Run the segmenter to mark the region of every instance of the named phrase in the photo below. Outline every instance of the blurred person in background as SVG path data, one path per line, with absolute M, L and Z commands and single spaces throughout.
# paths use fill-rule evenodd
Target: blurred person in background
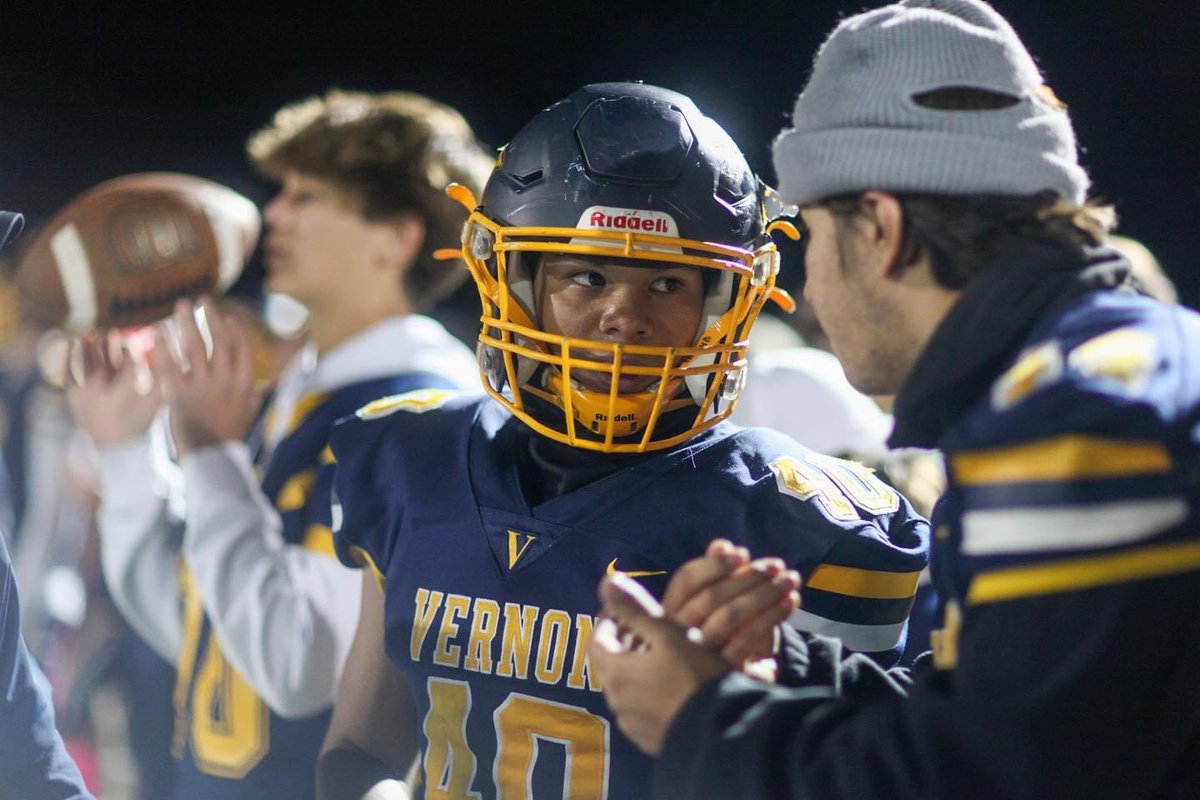
M 242 325 L 211 302 L 177 305 L 173 338 L 157 337 L 149 363 L 139 366 L 116 338 L 98 333 L 81 342 L 82 377 L 72 390 L 77 415 L 99 447 L 102 484 L 100 518 L 105 573 L 114 599 L 141 636 L 176 667 L 174 750 L 180 763 L 179 798 L 304 798 L 313 796 L 313 764 L 328 722 L 334 689 L 357 623 L 361 578 L 332 558 L 330 480 L 333 466 L 325 446 L 331 422 L 377 397 L 420 388 L 476 387 L 478 368 L 470 352 L 423 313 L 466 276 L 460 267 L 434 261 L 435 248 L 456 245 L 465 212 L 442 191 L 452 181 L 478 187 L 491 162 L 458 112 L 418 94 L 333 92 L 284 107 L 247 145 L 257 169 L 283 186 L 265 209 L 266 290 L 290 295 L 308 311 L 303 345 L 288 363 L 264 412 L 259 414 L 252 353 Z M 183 504 L 173 514 L 162 469 L 155 469 L 154 450 L 167 451 L 161 428 L 150 425 L 160 410 L 162 384 L 170 419 L 170 448 L 178 461 Z M 156 379 L 139 388 L 138 374 L 147 368 Z
M 91 798 L 78 769 L 67 752 L 56 728 L 49 687 L 26 646 L 21 630 L 21 613 L 16 581 L 4 537 L 0 535 L 0 767 L 5 793 L 30 800 L 87 800 Z M 0 211 L 0 248 L 9 243 L 20 233 L 23 222 L 20 215 Z
M 92 689 L 102 678 L 111 640 L 100 632 L 108 629 L 102 576 L 94 554 L 93 523 L 94 501 L 89 488 L 94 482 L 94 470 L 62 392 L 63 363 L 68 340 L 66 335 L 37 321 L 37 315 L 30 314 L 16 278 L 23 253 L 21 246 L 6 249 L 0 265 L 0 433 L 4 457 L 2 471 L 7 484 L 2 497 L 14 573 L 22 588 L 21 623 L 28 649 L 44 673 L 51 688 L 60 731 L 86 782 L 96 792 L 104 785 L 98 743 L 88 709 Z M 27 234 L 18 245 L 27 245 L 32 239 Z M 115 628 L 123 627 L 117 617 Z

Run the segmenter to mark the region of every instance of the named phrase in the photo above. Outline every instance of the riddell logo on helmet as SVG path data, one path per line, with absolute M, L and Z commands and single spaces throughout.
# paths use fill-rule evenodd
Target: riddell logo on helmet
M 589 227 L 598 228 L 627 229 L 642 230 L 661 233 L 667 233 L 667 225 L 665 220 L 661 219 L 644 218 L 632 215 L 611 216 L 599 211 L 592 212 L 589 222 Z
M 577 225 L 578 228 L 648 233 L 678 238 L 678 230 L 674 219 L 666 213 L 653 211 L 600 206 L 593 206 L 584 211 Z

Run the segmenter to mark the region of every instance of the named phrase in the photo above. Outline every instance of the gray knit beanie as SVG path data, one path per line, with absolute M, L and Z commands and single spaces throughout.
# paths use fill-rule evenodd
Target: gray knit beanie
M 899 3 L 845 19 L 831 34 L 817 54 L 811 78 L 796 102 L 792 125 L 775 140 L 773 154 L 780 194 L 787 202 L 802 205 L 840 194 L 870 189 L 950 195 L 1030 195 L 1048 189 L 1080 205 L 1090 184 L 1077 159 L 1075 139 L 1068 115 L 1045 85 L 1033 60 L 1010 25 L 981 0 L 903 0 Z M 1017 103 L 1000 109 L 962 111 L 927 108 L 913 98 L 927 92 L 948 88 L 982 90 L 1015 98 Z

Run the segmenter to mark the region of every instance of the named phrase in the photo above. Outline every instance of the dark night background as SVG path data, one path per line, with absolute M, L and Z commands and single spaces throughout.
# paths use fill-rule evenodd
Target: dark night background
M 228 183 L 261 203 L 273 189 L 253 175 L 241 150 L 248 135 L 284 103 L 333 88 L 376 90 L 402 88 L 422 92 L 460 108 L 488 144 L 499 146 L 533 113 L 586 81 L 639 79 L 681 90 L 728 129 L 762 176 L 773 183 L 768 143 L 785 121 L 820 41 L 839 17 L 866 7 L 862 0 L 796 0 L 765 3 L 659 0 L 524 4 L 412 3 L 269 6 L 11 1 L 0 13 L 0 208 L 22 210 L 36 226 L 69 198 L 101 180 L 132 172 L 161 169 L 193 173 Z M 1189 249 L 1197 227 L 1200 169 L 1197 157 L 1200 3 L 1190 0 L 1134 4 L 1097 0 L 995 0 L 1031 48 L 1057 95 L 1069 104 L 1096 195 L 1116 204 L 1124 233 L 1142 240 L 1159 256 L 1189 305 L 1200 305 L 1200 274 Z

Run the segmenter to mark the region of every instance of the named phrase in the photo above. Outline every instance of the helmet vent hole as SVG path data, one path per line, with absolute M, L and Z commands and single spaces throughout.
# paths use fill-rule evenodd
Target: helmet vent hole
M 516 181 L 524 186 L 528 186 L 536 182 L 541 180 L 544 174 L 543 170 L 539 169 L 534 171 L 520 175 L 515 175 L 513 176 Z
M 718 199 L 734 206 L 756 192 L 756 187 L 749 173 L 732 171 L 721 169 L 718 175 L 715 195 Z

